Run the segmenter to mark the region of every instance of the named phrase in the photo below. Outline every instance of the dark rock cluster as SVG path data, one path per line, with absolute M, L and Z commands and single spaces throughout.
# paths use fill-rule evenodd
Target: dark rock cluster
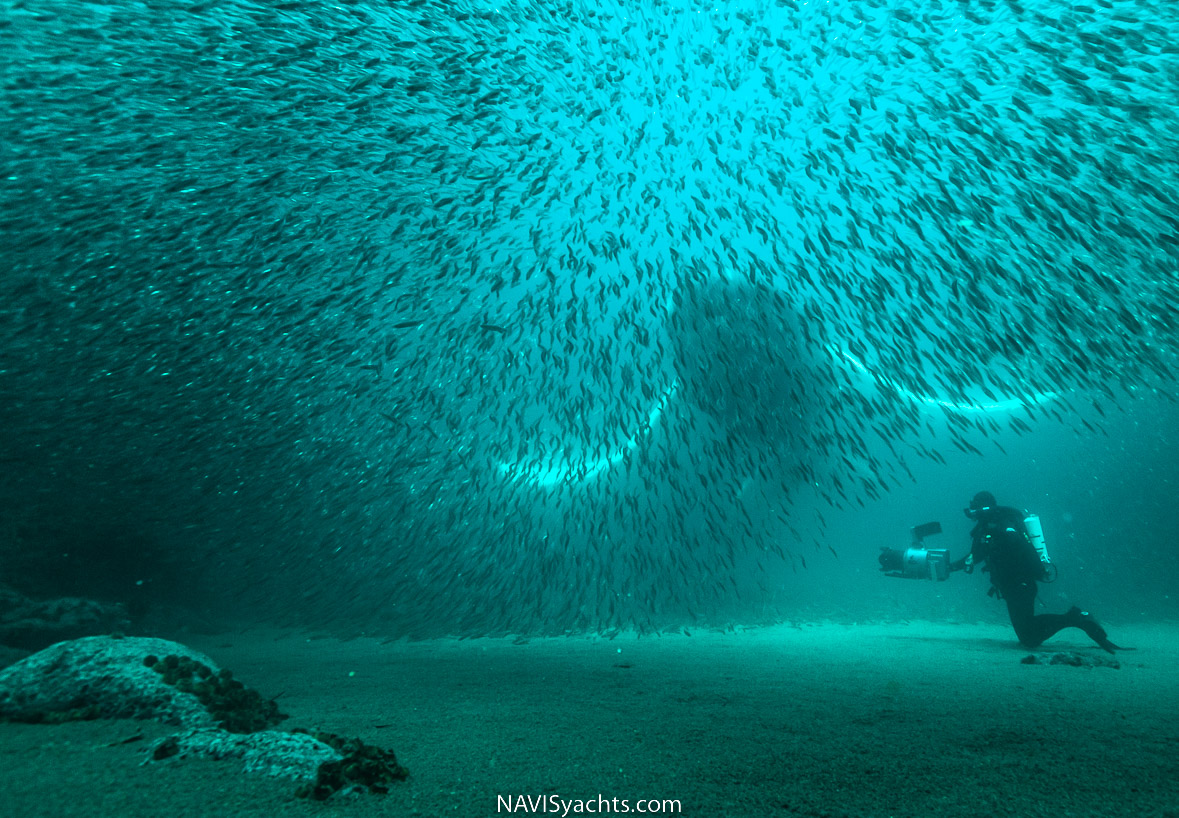
M 1030 664 L 1066 665 L 1076 667 L 1107 667 L 1120 670 L 1121 664 L 1116 660 L 1102 655 L 1073 652 L 1055 652 L 1057 653 L 1029 654 L 1020 660 L 1022 664 Z
M 357 738 L 347 738 L 336 734 L 320 731 L 309 733 L 313 738 L 331 747 L 343 756 L 340 760 L 320 764 L 314 781 L 305 783 L 296 790 L 296 796 L 323 800 L 341 790 L 361 787 L 376 793 L 387 793 L 389 783 L 405 779 L 409 772 L 399 764 L 394 753 L 365 743 Z
M 195 695 L 221 728 L 232 733 L 248 733 L 264 730 L 285 720 L 287 716 L 279 711 L 275 701 L 264 699 L 259 693 L 233 678 L 232 672 L 227 669 L 216 671 L 204 664 L 185 656 L 170 654 L 161 659 L 151 653 L 143 659 L 143 664 L 159 673 L 165 682 L 181 692 Z

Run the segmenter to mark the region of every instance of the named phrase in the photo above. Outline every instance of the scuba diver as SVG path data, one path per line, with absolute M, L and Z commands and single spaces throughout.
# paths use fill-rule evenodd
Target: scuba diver
M 1095 642 L 1109 653 L 1124 649 L 1110 641 L 1106 632 L 1090 614 L 1076 607 L 1063 614 L 1034 614 L 1034 606 L 1038 589 L 1037 582 L 1046 580 L 1046 564 L 1034 543 L 1035 539 L 1025 523 L 1026 513 L 1012 507 L 999 506 L 993 494 L 983 491 L 973 497 L 964 514 L 976 524 L 971 532 L 972 545 L 968 555 L 949 564 L 949 571 L 964 570 L 970 574 L 976 564 L 985 563 L 984 571 L 989 572 L 992 585 L 988 595 L 996 595 L 1006 602 L 1011 622 L 1021 644 L 1029 648 L 1035 648 L 1062 629 L 1073 627 L 1081 629 Z

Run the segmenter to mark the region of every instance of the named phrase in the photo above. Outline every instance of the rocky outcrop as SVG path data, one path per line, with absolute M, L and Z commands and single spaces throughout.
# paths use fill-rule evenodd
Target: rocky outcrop
M 0 586 L 0 645 L 27 650 L 39 650 L 61 641 L 124 630 L 129 624 L 128 611 L 120 604 L 107 603 L 84 598 L 68 597 L 46 600 L 32 600 L 9 588 Z

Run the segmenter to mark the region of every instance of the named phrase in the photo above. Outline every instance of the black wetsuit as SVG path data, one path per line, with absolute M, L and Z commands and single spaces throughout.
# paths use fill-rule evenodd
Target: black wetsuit
M 1029 538 L 1023 521 L 1026 514 L 1015 508 L 999 506 L 982 512 L 971 533 L 972 547 L 969 556 L 951 564 L 951 570 L 965 569 L 970 558 L 972 566 L 985 562 L 984 570 L 989 573 L 993 589 L 1007 604 L 1010 619 L 1020 643 L 1027 647 L 1036 647 L 1065 627 L 1079 626 L 1073 614 L 1034 614 L 1034 606 L 1038 589 L 1037 582 L 1043 579 L 1044 568 L 1036 551 Z

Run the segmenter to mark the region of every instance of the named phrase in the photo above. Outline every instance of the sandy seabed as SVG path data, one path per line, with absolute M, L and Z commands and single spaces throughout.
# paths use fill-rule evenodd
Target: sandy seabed
M 307 726 L 355 736 L 395 751 L 412 775 L 384 796 L 369 794 L 312 802 L 294 797 L 295 783 L 242 773 L 240 762 L 190 759 L 144 764 L 146 740 L 173 732 L 153 722 L 101 721 L 51 726 L 0 724 L 0 814 L 7 816 L 261 816 L 284 815 L 426 816 L 559 815 L 589 806 L 599 814 L 637 813 L 652 798 L 663 814 L 701 816 L 1179 816 L 1179 624 L 1111 629 L 1112 639 L 1139 649 L 1118 655 L 1120 668 L 1046 664 L 1054 653 L 1107 658 L 1078 631 L 1066 631 L 1036 652 L 1042 663 L 1030 665 L 1005 626 L 910 623 L 899 624 L 779 626 L 746 631 L 653 637 L 444 640 L 408 643 L 257 631 L 183 639 L 279 703 L 292 718 L 283 726 Z M 548 810 L 533 812 L 522 798 L 529 797 Z

